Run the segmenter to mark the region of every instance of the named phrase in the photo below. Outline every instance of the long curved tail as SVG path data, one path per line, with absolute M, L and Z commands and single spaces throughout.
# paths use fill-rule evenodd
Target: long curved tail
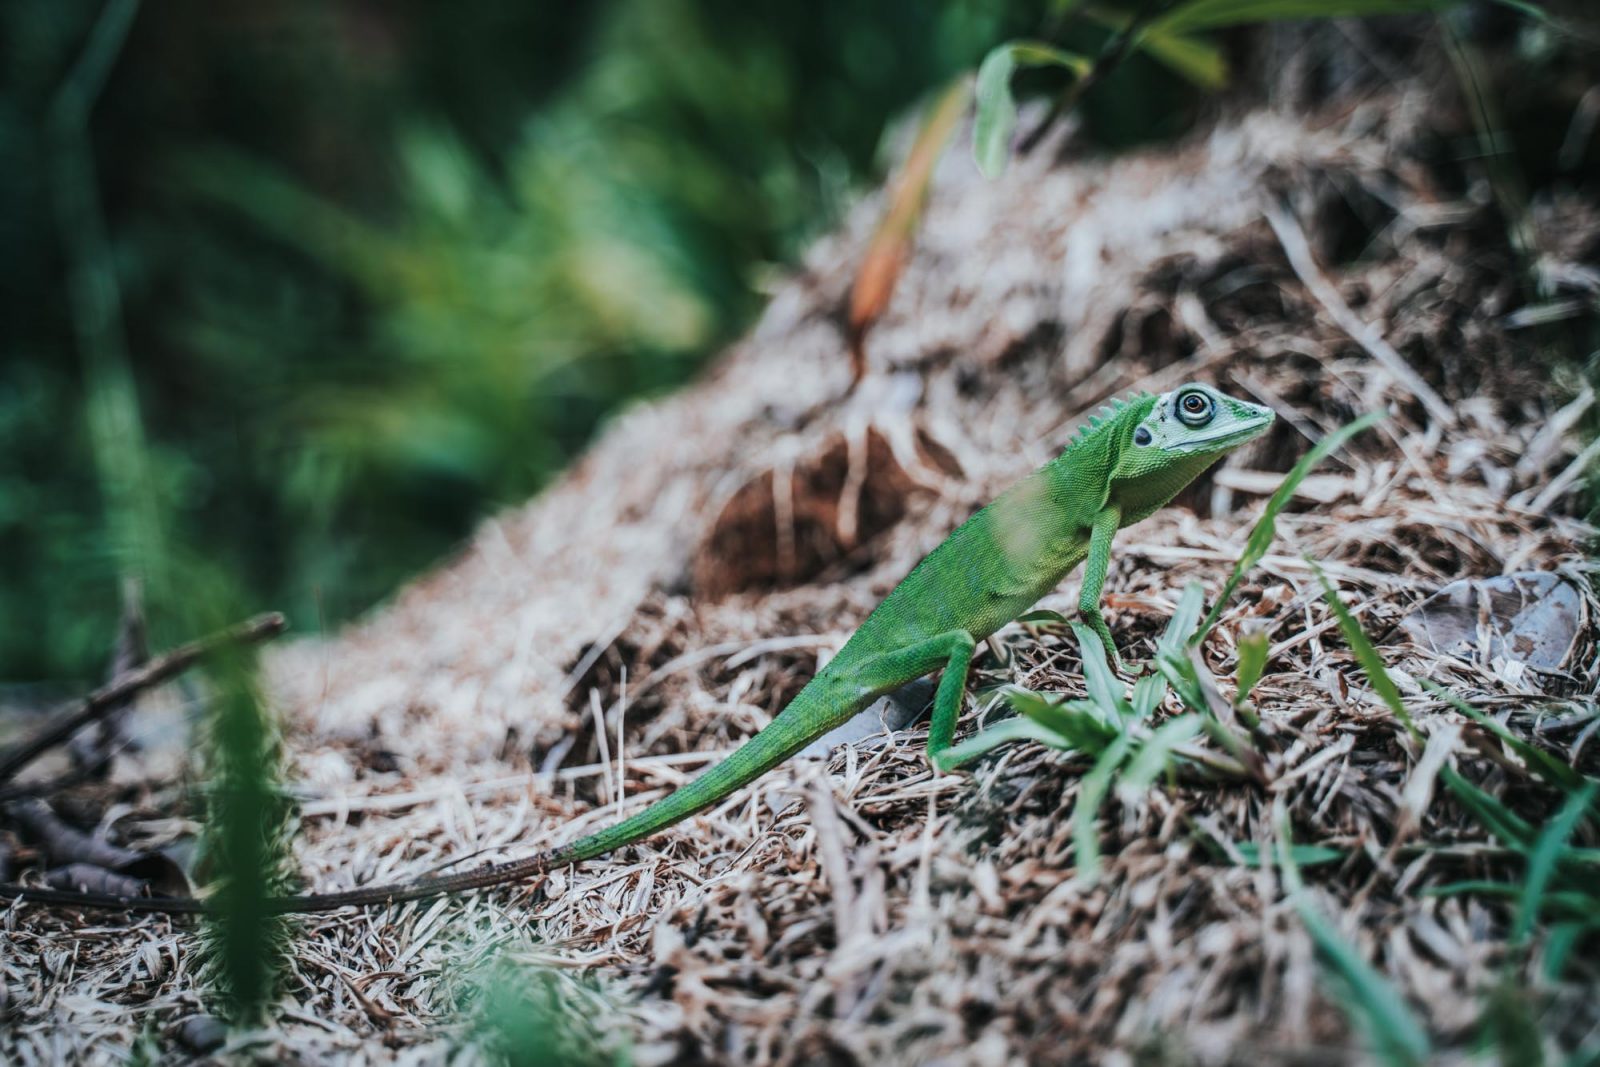
M 417 900 L 519 881 L 573 863 L 594 858 L 652 835 L 712 805 L 779 764 L 859 710 L 859 702 L 832 702 L 821 699 L 823 675 L 819 675 L 767 726 L 727 757 L 672 793 L 617 824 L 560 847 L 522 858 L 458 873 L 344 891 L 273 898 L 266 902 L 269 910 L 278 914 L 323 912 L 351 906 L 369 906 Z M 205 901 L 191 898 L 133 897 L 0 885 L 0 899 L 12 898 L 73 907 L 173 913 L 201 913 L 211 910 Z

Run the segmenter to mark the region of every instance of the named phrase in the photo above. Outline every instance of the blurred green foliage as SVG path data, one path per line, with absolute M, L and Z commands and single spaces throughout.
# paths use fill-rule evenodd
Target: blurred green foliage
M 473 969 L 470 980 L 459 990 L 458 1011 L 467 1024 L 462 1033 L 463 1043 L 474 1047 L 488 1063 L 514 1067 L 624 1067 L 633 1062 L 624 1033 L 620 1035 L 614 1021 L 623 1017 L 626 1008 L 592 978 L 555 970 L 542 961 L 532 945 L 504 944 Z
M 60 139 L 51 135 L 51 109 L 102 8 L 98 0 L 0 8 L 0 456 L 0 678 L 85 676 L 105 654 L 127 556 L 115 542 L 117 497 L 153 500 L 171 582 L 150 583 L 157 635 L 184 586 L 182 557 L 209 559 L 232 575 L 256 606 L 287 609 L 303 631 L 361 611 L 461 539 L 486 511 L 519 503 L 561 469 L 618 403 L 677 384 L 758 310 L 761 281 L 835 217 L 851 185 L 872 174 L 884 124 L 991 44 L 1037 20 L 1037 4 L 960 0 L 798 4 L 725 0 L 608 0 L 583 5 L 477 0 L 454 5 L 298 0 L 243 6 L 176 0 L 141 7 L 88 121 L 108 251 L 100 273 L 121 293 L 129 374 L 108 373 L 77 341 L 73 283 L 91 274 L 66 234 L 86 213 L 60 204 Z M 90 396 L 142 421 L 143 461 L 120 465 L 95 443 Z

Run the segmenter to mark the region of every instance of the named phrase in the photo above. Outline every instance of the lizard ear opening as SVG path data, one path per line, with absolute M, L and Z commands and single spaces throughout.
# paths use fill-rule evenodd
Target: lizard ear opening
M 1133 437 L 1133 443 L 1137 446 L 1148 446 L 1151 442 L 1153 438 L 1150 430 L 1147 427 L 1141 426 L 1135 430 Z

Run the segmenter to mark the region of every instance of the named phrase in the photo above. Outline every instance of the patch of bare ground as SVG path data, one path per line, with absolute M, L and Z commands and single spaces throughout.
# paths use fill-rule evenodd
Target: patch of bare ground
M 1591 702 L 1599 677 L 1590 633 L 1560 672 L 1435 654 L 1405 641 L 1395 623 L 1453 578 L 1561 570 L 1588 592 L 1587 527 L 1571 510 L 1572 414 L 1591 399 L 1509 317 L 1521 306 L 1525 271 L 1481 189 L 1442 182 L 1429 155 L 1444 92 L 1434 68 L 1311 118 L 1255 109 L 1172 146 L 1102 162 L 1025 161 L 986 184 L 958 149 L 941 165 L 913 260 L 868 347 L 876 370 L 852 397 L 838 311 L 878 208 L 867 202 L 774 298 L 762 321 L 691 390 L 620 417 L 562 482 L 525 508 L 487 522 L 464 551 L 358 627 L 271 654 L 269 674 L 302 804 L 293 858 L 309 890 L 347 887 L 525 853 L 574 838 L 660 796 L 762 726 L 903 574 L 969 513 L 1058 450 L 1082 416 L 1109 397 L 1199 378 L 1277 409 L 1277 428 L 1119 541 L 1107 588 L 1111 624 L 1126 657 L 1145 660 L 1185 584 L 1220 589 L 1269 490 L 1313 440 L 1365 410 L 1394 413 L 1310 480 L 1203 652 L 1226 687 L 1241 627 L 1264 629 L 1272 652 L 1257 695 L 1268 784 L 1185 780 L 1109 801 L 1102 818 L 1103 876 L 1093 887 L 1074 879 L 1069 819 L 1085 762 L 1017 744 L 960 775 L 931 774 L 917 729 L 788 766 L 654 840 L 534 884 L 470 897 L 297 921 L 295 959 L 270 1029 L 232 1040 L 275 1062 L 448 1060 L 476 964 L 500 951 L 541 962 L 590 1028 L 643 1063 L 1364 1062 L 1363 1038 L 1333 1001 L 1276 871 L 1244 864 L 1236 845 L 1271 846 L 1273 803 L 1286 805 L 1297 840 L 1339 848 L 1344 860 L 1306 870 L 1314 900 L 1356 950 L 1399 989 L 1442 1049 L 1469 1049 L 1486 993 L 1509 965 L 1536 1003 L 1545 1041 L 1570 1048 L 1600 1028 L 1595 960 L 1558 982 L 1508 951 L 1509 908 L 1475 897 L 1425 895 L 1439 883 L 1521 870 L 1431 780 L 1443 758 L 1535 821 L 1555 805 L 1496 740 L 1418 687 L 1433 679 L 1591 775 L 1600 763 Z M 5 1062 L 112 1061 L 146 1027 L 177 1054 L 175 1027 L 202 1009 L 193 926 L 160 918 L 76 917 L 21 904 L 4 912 Z M 1550 278 L 1593 279 L 1600 222 L 1592 201 L 1551 193 L 1538 199 L 1532 265 Z M 1436 758 L 1430 762 L 1367 688 L 1306 561 L 1317 560 L 1381 647 Z M 995 640 L 980 680 L 1082 692 L 1071 644 L 1011 627 Z M 132 844 L 181 833 L 175 785 L 153 782 L 106 820 Z M 1045 603 L 1071 613 L 1076 578 Z

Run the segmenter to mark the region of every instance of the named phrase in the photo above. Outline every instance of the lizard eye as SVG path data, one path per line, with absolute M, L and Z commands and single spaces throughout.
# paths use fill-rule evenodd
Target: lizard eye
M 1184 394 L 1178 401 L 1178 416 L 1185 425 L 1192 427 L 1202 426 L 1210 421 L 1214 406 L 1212 400 L 1206 394 L 1197 391 Z
M 1136 430 L 1133 436 L 1133 441 L 1136 446 L 1146 446 L 1150 444 L 1152 440 L 1152 435 L 1149 429 L 1143 426 L 1139 426 Z

